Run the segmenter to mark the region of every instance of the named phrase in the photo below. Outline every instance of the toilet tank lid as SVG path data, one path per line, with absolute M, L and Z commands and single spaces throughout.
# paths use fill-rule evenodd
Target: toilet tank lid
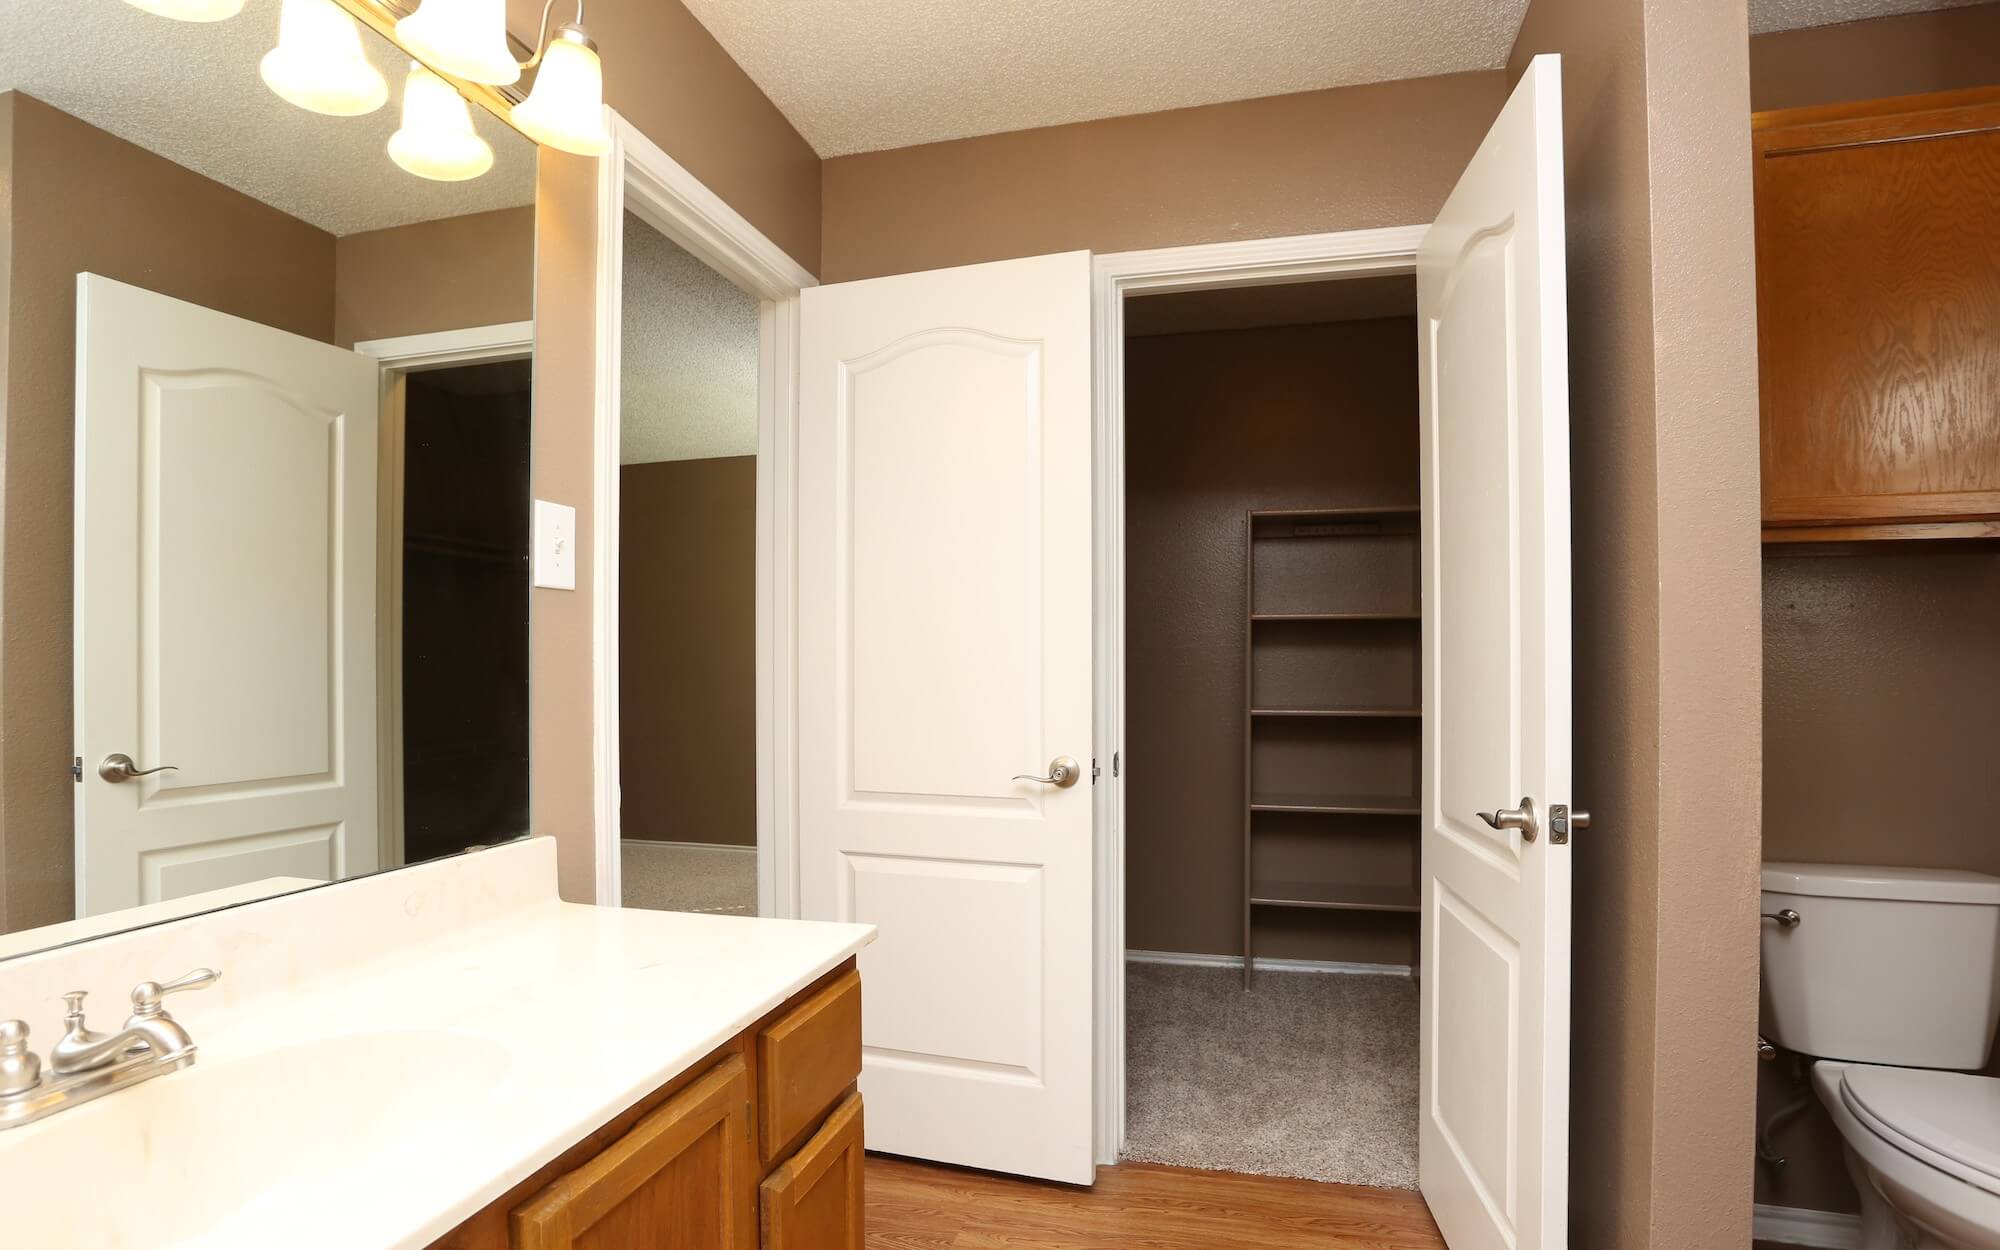
M 1764 891 L 1808 896 L 2000 905 L 2000 877 L 1965 870 L 1853 865 L 1834 865 L 1789 862 L 1763 864 L 1762 887 Z

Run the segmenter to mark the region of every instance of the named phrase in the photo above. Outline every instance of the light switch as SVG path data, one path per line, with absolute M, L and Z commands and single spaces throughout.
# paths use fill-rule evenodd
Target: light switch
M 574 507 L 537 499 L 534 504 L 533 545 L 533 586 L 572 591 L 576 588 L 576 558 L 575 554 L 576 512 Z

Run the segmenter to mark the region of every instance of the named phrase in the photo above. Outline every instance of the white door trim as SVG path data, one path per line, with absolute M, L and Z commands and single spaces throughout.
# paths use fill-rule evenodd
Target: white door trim
M 378 465 L 377 648 L 380 869 L 399 867 L 405 864 L 403 772 L 402 694 L 403 512 L 406 374 L 435 369 L 532 357 L 535 322 L 528 320 L 355 342 L 353 352 L 378 359 L 383 374 Z
M 1126 1074 L 1124 805 L 1121 777 L 1114 777 L 1113 758 L 1122 752 L 1125 699 L 1124 297 L 1136 293 L 1280 284 L 1328 277 L 1414 274 L 1416 251 L 1428 224 L 1097 255 L 1093 263 L 1093 330 L 1095 496 L 1093 530 L 1096 635 L 1095 754 L 1101 773 L 1095 795 L 1097 840 L 1096 1009 L 1096 1145 L 1099 1164 L 1116 1163 L 1125 1141 Z
M 613 144 L 599 166 L 596 272 L 598 296 L 593 516 L 594 719 L 596 902 L 603 906 L 619 906 L 618 561 L 619 400 L 624 215 L 628 210 L 760 301 L 760 362 L 756 510 L 756 768 L 759 915 L 789 917 L 798 915 L 795 826 L 793 707 L 795 662 L 795 483 L 799 291 L 818 284 L 809 272 L 618 113 L 605 110 Z

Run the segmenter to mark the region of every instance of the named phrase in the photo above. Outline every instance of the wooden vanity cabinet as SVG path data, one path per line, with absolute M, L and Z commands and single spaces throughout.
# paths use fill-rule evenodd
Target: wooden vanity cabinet
M 437 1242 L 430 1250 L 759 1250 L 863 1250 L 862 1102 L 857 1086 L 860 1067 L 860 978 L 851 959 L 612 1120 Z
M 1758 113 L 1753 128 L 1761 411 L 1762 512 L 1766 542 L 2000 536 L 2000 88 Z

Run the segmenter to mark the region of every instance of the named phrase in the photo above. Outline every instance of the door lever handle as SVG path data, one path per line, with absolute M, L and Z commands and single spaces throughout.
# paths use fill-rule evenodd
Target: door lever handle
M 1539 825 L 1533 800 L 1529 797 L 1524 797 L 1517 808 L 1500 808 L 1493 812 L 1479 812 L 1475 814 L 1490 827 L 1497 830 L 1517 830 L 1521 832 L 1525 841 L 1534 842 L 1539 835 Z
M 138 769 L 130 756 L 123 753 L 113 753 L 105 757 L 99 765 L 98 774 L 103 780 L 112 783 L 119 783 L 135 778 L 167 771 L 178 771 L 177 766 L 165 765 L 147 769 Z
M 1065 756 L 1060 756 L 1052 761 L 1047 776 L 1039 776 L 1026 774 L 1015 775 L 1012 779 L 1018 781 L 1028 781 L 1063 788 L 1068 788 L 1074 785 L 1080 775 L 1080 769 L 1075 759 Z

